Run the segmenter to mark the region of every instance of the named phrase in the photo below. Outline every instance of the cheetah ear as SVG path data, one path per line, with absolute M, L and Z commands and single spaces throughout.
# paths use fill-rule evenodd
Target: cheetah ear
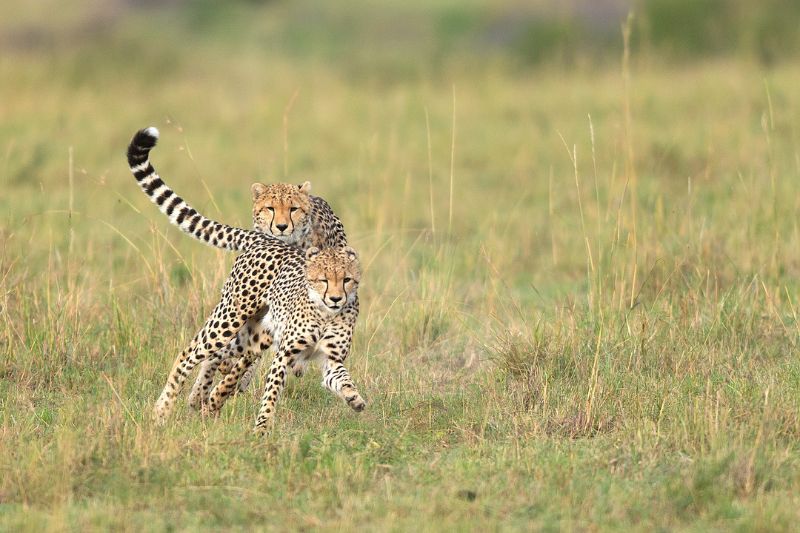
M 348 246 L 344 248 L 344 250 L 347 255 L 347 256 L 349 260 L 354 261 L 358 259 L 358 255 L 356 251 L 352 247 Z
M 261 195 L 266 192 L 267 186 L 261 183 L 256 182 L 251 185 L 251 191 L 253 200 L 255 200 Z
M 299 186 L 299 190 L 305 194 L 309 194 L 311 190 L 311 185 L 310 181 L 306 181 L 300 185 Z
M 306 258 L 307 260 L 311 259 L 320 253 L 320 249 L 317 247 L 310 247 L 306 252 Z

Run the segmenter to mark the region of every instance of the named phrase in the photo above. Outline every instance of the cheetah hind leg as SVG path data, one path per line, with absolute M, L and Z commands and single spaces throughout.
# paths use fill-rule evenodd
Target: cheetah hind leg
M 238 391 L 240 381 L 247 372 L 251 371 L 255 360 L 261 355 L 249 345 L 244 354 L 236 363 L 231 370 L 211 391 L 208 403 L 204 407 L 204 414 L 213 415 L 217 415 L 224 404 L 228 397 L 234 394 Z
M 226 369 L 220 368 L 220 373 L 227 375 L 234 370 L 240 359 L 239 357 L 248 350 L 254 352 L 254 358 L 250 360 L 247 364 L 243 374 L 239 377 L 237 387 L 237 392 L 244 392 L 250 384 L 258 369 L 261 353 L 269 348 L 272 344 L 272 338 L 263 324 L 260 323 L 266 310 L 262 310 L 259 314 L 248 321 L 247 328 L 247 339 L 241 342 L 241 347 L 237 347 L 234 357 L 230 357 L 224 361 Z
M 228 374 L 250 342 L 250 338 L 254 324 L 252 318 L 238 333 L 234 339 L 216 353 L 216 357 L 212 357 L 202 363 L 188 399 L 189 406 L 199 412 L 207 402 L 214 382 L 215 373 L 218 369 L 222 374 Z M 224 371 L 223 366 L 227 367 Z
M 221 359 L 218 357 L 213 357 L 202 362 L 196 379 L 192 387 L 188 400 L 188 405 L 195 410 L 201 410 L 203 404 L 207 402 L 209 393 L 213 382 L 215 373 L 220 365 Z
M 243 392 L 247 389 L 258 370 L 258 368 L 261 358 L 259 353 L 255 358 L 250 364 L 244 372 L 242 376 L 239 380 L 237 387 L 239 392 Z M 234 366 L 230 367 L 232 372 L 236 362 L 234 361 Z
M 154 416 L 157 424 L 163 424 L 173 409 L 178 395 L 181 391 L 188 376 L 194 367 L 209 358 L 213 358 L 220 349 L 224 348 L 226 343 L 237 334 L 241 324 L 246 321 L 247 315 L 243 316 L 231 305 L 227 296 L 223 296 L 223 300 L 218 304 L 204 325 L 195 336 L 188 347 L 182 351 L 175 361 L 166 383 L 154 407 Z M 227 327 L 220 327 L 223 323 Z

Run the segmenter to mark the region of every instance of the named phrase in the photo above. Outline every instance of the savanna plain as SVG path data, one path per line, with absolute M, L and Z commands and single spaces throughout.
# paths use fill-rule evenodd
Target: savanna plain
M 791 530 L 800 518 L 800 227 L 800 64 L 788 60 L 766 68 L 750 57 L 718 58 L 678 67 L 633 52 L 596 66 L 527 68 L 499 58 L 447 55 L 424 64 L 404 63 L 387 48 L 380 62 L 330 45 L 331 57 L 307 52 L 302 40 L 262 38 L 305 21 L 302 4 L 267 6 L 270 16 L 252 17 L 240 6 L 218 21 L 199 10 L 187 20 L 169 8 L 128 15 L 112 33 L 66 34 L 45 52 L 19 47 L 0 59 L 0 530 L 119 529 L 123 530 L 264 529 L 690 529 Z M 321 388 L 316 371 L 288 382 L 272 432 L 262 440 L 250 435 L 263 381 L 227 403 L 218 419 L 204 419 L 181 402 L 166 427 L 155 427 L 150 413 L 172 363 L 212 309 L 234 257 L 181 235 L 141 193 L 127 170 L 124 151 L 133 132 L 151 124 L 161 129 L 161 142 L 152 157 L 161 175 L 188 201 L 211 218 L 249 228 L 251 182 L 309 181 L 338 213 L 362 259 L 361 313 L 348 366 L 369 406 L 359 415 Z

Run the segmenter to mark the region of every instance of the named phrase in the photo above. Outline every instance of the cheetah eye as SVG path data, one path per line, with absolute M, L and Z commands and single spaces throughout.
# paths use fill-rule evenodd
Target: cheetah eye
M 274 213 L 274 208 L 272 207 L 267 207 L 266 209 L 273 213 Z
M 299 208 L 297 207 L 291 207 L 290 209 L 290 213 L 296 212 Z
M 352 281 L 352 279 L 348 277 L 345 277 L 344 280 L 345 283 L 348 283 Z

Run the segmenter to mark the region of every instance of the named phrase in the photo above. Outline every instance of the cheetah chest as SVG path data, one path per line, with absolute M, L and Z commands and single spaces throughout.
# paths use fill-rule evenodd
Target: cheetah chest
M 297 319 L 297 314 L 292 314 L 280 306 L 271 306 L 270 310 L 261 319 L 261 326 L 269 332 L 273 340 L 272 348 L 277 352 L 284 341 L 293 337 L 308 339 L 321 337 L 320 333 L 324 326 L 312 316 L 305 316 Z M 312 344 L 306 344 L 304 350 L 296 356 L 298 360 L 305 362 L 321 357 L 322 353 L 318 348 L 319 342 Z

